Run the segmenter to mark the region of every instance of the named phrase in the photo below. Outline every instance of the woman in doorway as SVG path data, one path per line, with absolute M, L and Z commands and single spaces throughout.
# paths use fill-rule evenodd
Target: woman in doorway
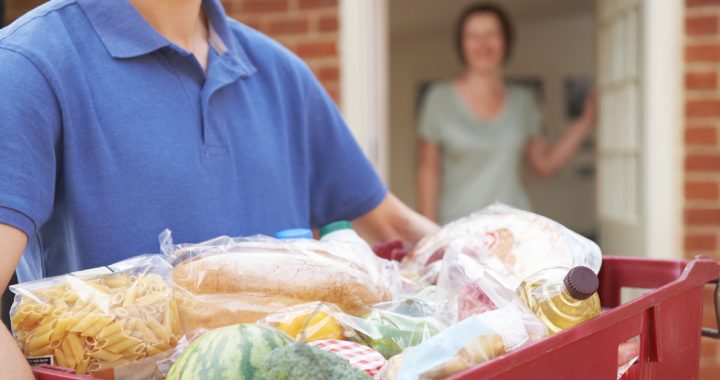
M 511 21 L 503 9 L 494 4 L 479 4 L 468 7 L 461 15 L 456 27 L 456 39 L 458 54 L 466 70 L 460 77 L 433 85 L 425 97 L 419 118 L 419 162 L 417 186 L 420 212 L 431 219 L 446 223 L 496 202 L 501 202 L 523 209 L 530 209 L 530 202 L 521 181 L 521 163 L 524 159 L 535 174 L 542 178 L 549 177 L 569 161 L 595 125 L 595 95 L 587 98 L 582 116 L 551 146 L 540 135 L 541 121 L 532 93 L 527 89 L 506 83 L 503 76 L 503 68 L 510 55 L 514 39 Z

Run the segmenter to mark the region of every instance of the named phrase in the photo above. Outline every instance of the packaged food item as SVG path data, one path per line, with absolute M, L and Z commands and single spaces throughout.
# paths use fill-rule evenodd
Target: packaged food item
M 524 278 L 544 268 L 559 266 L 563 267 L 586 266 L 598 273 L 602 260 L 600 248 L 593 242 L 573 232 L 556 222 L 536 214 L 519 210 L 500 204 L 495 204 L 476 213 L 448 224 L 438 231 L 423 238 L 403 260 L 403 269 L 414 272 L 425 273 L 428 267 L 435 267 L 434 263 L 441 260 L 447 248 L 454 243 L 463 243 L 468 249 L 464 253 L 482 262 L 498 274 L 506 287 L 514 290 Z
M 285 334 L 273 328 L 257 324 L 238 324 L 213 330 L 205 333 L 193 341 L 179 357 L 172 366 L 167 376 L 167 380 L 202 380 L 212 378 L 219 379 L 223 378 L 232 379 L 255 379 L 258 369 L 270 354 L 276 349 L 293 344 L 293 340 Z
M 380 260 L 375 254 L 371 247 L 352 229 L 352 224 L 348 221 L 338 221 L 326 225 L 320 228 L 319 232 L 321 241 L 341 246 L 336 251 L 347 259 L 365 267 L 370 275 L 373 281 L 377 283 L 380 279 Z
M 267 315 L 287 307 L 309 302 L 322 301 L 335 304 L 348 314 L 362 315 L 368 312 L 374 303 L 390 300 L 390 292 L 384 286 L 374 283 L 366 268 L 346 259 L 336 251 L 339 247 L 308 239 L 278 240 L 266 237 L 238 238 L 221 237 L 202 243 L 171 246 L 168 235 L 162 237 L 164 253 L 175 266 L 171 274 L 174 282 L 173 296 L 177 303 L 183 329 L 188 336 L 196 329 L 210 329 L 245 322 L 255 322 Z
M 441 262 L 441 269 L 437 285 L 435 309 L 437 318 L 446 324 L 450 325 L 474 315 L 478 315 L 508 306 L 516 306 L 528 334 L 531 340 L 537 340 L 547 335 L 547 329 L 544 325 L 531 311 L 527 309 L 518 295 L 502 284 L 501 276 L 484 264 L 465 254 L 468 249 L 465 244 L 451 244 Z
M 517 289 L 517 293 L 525 304 L 547 327 L 551 334 L 574 326 L 580 323 L 593 318 L 600 314 L 601 308 L 600 300 L 597 293 L 599 282 L 597 275 L 590 269 L 586 267 L 576 267 L 571 269 L 565 268 L 549 268 L 538 272 L 525 279 Z
M 530 341 L 516 305 L 511 305 L 484 313 L 480 315 L 474 315 L 449 327 L 438 334 L 416 346 L 408 348 L 402 355 L 402 360 L 395 378 L 399 380 L 434 379 L 441 379 L 465 370 L 525 345 Z
M 147 255 L 126 260 L 110 266 L 14 285 L 9 288 L 16 295 L 11 311 L 13 333 L 27 358 L 47 357 L 52 360 L 51 364 L 74 369 L 78 374 L 91 373 L 99 377 L 121 377 L 113 370 L 172 349 L 182 334 L 176 305 L 172 298 L 168 279 L 172 266 L 159 255 Z
M 282 331 L 298 342 L 309 342 L 317 340 L 329 339 L 340 340 L 345 339 L 347 334 L 349 339 L 355 335 L 353 330 L 349 327 L 346 327 L 349 316 L 343 313 L 337 306 L 321 302 L 311 302 L 286 308 L 267 316 L 257 323 L 268 325 Z
M 371 313 L 363 318 L 354 318 L 349 322 L 359 334 L 362 342 L 371 348 L 379 352 L 387 359 L 400 353 L 407 348 L 417 345 L 435 335 L 446 327 L 432 316 L 420 317 L 413 317 L 379 309 L 374 309 Z
M 316 347 L 326 351 L 331 352 L 347 360 L 351 366 L 365 372 L 371 376 L 375 376 L 386 363 L 385 359 L 379 352 L 360 344 L 354 342 L 334 340 L 319 340 L 317 341 L 309 342 L 308 345 Z

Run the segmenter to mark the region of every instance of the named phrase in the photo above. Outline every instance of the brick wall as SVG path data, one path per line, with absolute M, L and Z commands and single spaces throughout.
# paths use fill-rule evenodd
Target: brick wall
M 226 11 L 231 16 L 271 36 L 303 58 L 315 73 L 332 97 L 339 103 L 340 87 L 339 59 L 337 46 L 339 33 L 338 14 L 338 0 L 223 0 Z M 34 7 L 44 2 L 44 0 L 6 0 L 6 19 L 8 23 Z
M 340 81 L 338 47 L 339 26 L 338 19 L 339 14 L 338 5 L 338 0 L 222 0 L 228 14 L 246 24 L 271 36 L 296 53 L 308 64 L 318 77 L 334 100 L 339 103 L 340 89 Z
M 685 250 L 688 258 L 702 253 L 720 260 L 720 246 L 717 241 L 720 234 L 720 146 L 718 137 L 720 125 L 720 90 L 718 78 L 720 71 L 720 0 L 686 0 L 686 9 L 685 32 L 686 36 L 685 57 L 686 64 L 685 81 L 686 96 L 685 115 L 685 145 L 686 149 L 685 166 Z M 718 341 L 703 339 L 701 366 L 701 379 L 720 379 L 720 351 Z M 708 286 L 704 316 L 704 326 L 714 326 L 712 307 L 712 295 Z

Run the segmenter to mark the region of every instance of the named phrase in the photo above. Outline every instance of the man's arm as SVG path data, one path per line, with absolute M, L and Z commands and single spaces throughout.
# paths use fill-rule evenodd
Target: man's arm
M 407 244 L 412 245 L 429 233 L 436 230 L 440 227 L 430 220 L 416 212 L 404 204 L 392 194 L 388 193 L 384 200 L 374 209 L 363 216 L 353 221 L 353 224 L 360 234 L 372 243 L 384 242 L 393 239 L 401 239 Z
M 19 261 L 27 241 L 26 235 L 18 229 L 4 224 L 0 224 L 0 291 L 5 291 Z M 35 379 L 24 356 L 20 351 L 16 342 L 4 324 L 0 323 L 0 378 L 15 379 Z

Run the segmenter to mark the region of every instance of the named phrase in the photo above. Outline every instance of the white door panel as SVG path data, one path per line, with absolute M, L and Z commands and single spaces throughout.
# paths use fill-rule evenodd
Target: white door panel
M 598 0 L 599 67 L 600 115 L 599 123 L 598 170 L 600 232 L 601 244 L 604 252 L 615 255 L 644 255 L 644 222 L 641 198 L 643 189 L 642 172 L 643 139 L 642 133 L 642 78 L 638 75 L 640 71 L 638 66 L 642 60 L 641 37 L 642 1 Z

